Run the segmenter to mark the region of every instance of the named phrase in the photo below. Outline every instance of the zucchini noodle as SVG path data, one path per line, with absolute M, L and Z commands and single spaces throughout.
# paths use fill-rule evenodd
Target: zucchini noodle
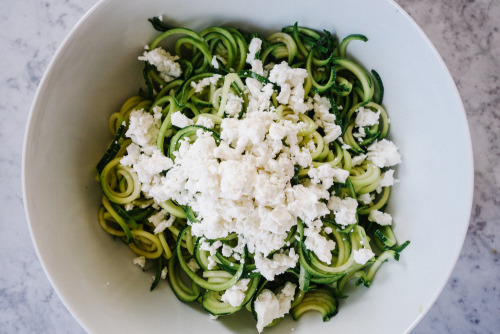
M 149 20 L 160 33 L 149 45 L 140 60 L 144 61 L 144 88 L 124 102 L 120 110 L 109 116 L 108 126 L 113 139 L 95 169 L 103 194 L 97 220 L 104 231 L 127 244 L 143 267 L 155 270 L 154 290 L 161 278 L 167 279 L 177 298 L 186 303 L 200 303 L 212 316 L 226 316 L 245 308 L 255 317 L 258 331 L 276 325 L 287 312 L 296 320 L 308 310 L 320 311 L 324 322 L 334 316 L 350 288 L 348 282 L 369 287 L 382 263 L 392 258 L 397 260 L 409 241 L 399 244 L 393 231 L 392 216 L 384 211 L 395 181 L 393 167 L 401 161 L 397 148 L 387 137 L 390 125 L 388 114 L 382 105 L 384 92 L 381 77 L 349 58 L 348 45 L 351 41 L 368 41 L 364 35 L 354 34 L 341 40 L 327 31 L 320 32 L 295 24 L 265 37 L 228 27 L 207 27 L 199 33 L 186 28 L 168 28 L 156 17 Z M 284 312 L 270 309 L 266 300 L 274 299 L 289 304 Z M 174 177 L 189 170 L 199 171 L 187 175 L 180 187 Z M 203 202 L 204 198 L 223 203 L 221 216 L 211 202 Z M 255 230 L 240 230 L 250 219 L 257 226 Z M 265 197 L 256 189 L 275 186 Z M 172 54 L 161 48 L 168 40 L 173 46 Z M 279 209 L 273 225 L 267 217 Z M 241 169 L 240 159 L 246 159 L 247 170 Z M 207 149 L 215 154 L 208 162 Z M 266 312 L 276 312 L 270 319 Z

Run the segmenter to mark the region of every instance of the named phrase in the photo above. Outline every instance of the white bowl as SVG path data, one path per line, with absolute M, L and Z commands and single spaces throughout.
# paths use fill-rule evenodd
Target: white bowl
M 341 38 L 353 33 L 365 34 L 370 41 L 350 43 L 348 52 L 369 69 L 375 68 L 384 80 L 386 92 L 384 103 L 392 120 L 391 137 L 399 146 L 404 158 L 397 175 L 401 182 L 394 187 L 389 207 L 395 221 L 395 231 L 400 241 L 411 240 L 411 244 L 403 253 L 400 261 L 384 264 L 370 289 L 358 288 L 342 304 L 338 315 L 325 324 L 317 313 L 307 314 L 297 322 L 288 320 L 265 332 L 311 332 L 402 333 L 414 327 L 432 305 L 448 278 L 459 254 L 469 221 L 473 188 L 473 169 L 471 145 L 464 109 L 453 81 L 438 53 L 423 33 L 401 8 L 389 0 L 292 1 L 278 2 L 255 0 L 250 3 L 218 0 L 206 1 L 169 0 L 144 2 L 135 0 L 106 0 L 97 4 L 77 25 L 58 51 L 42 81 L 32 108 L 25 141 L 23 166 L 25 203 L 33 240 L 44 268 L 59 296 L 85 329 L 93 333 L 203 332 L 207 333 L 256 332 L 254 320 L 245 315 L 212 321 L 201 309 L 178 302 L 166 283 L 150 293 L 151 276 L 141 272 L 131 261 L 133 255 L 119 242 L 113 242 L 98 224 L 97 213 L 100 200 L 100 186 L 95 182 L 93 168 L 110 140 L 107 128 L 108 117 L 128 97 L 136 93 L 141 81 L 141 65 L 136 58 L 155 34 L 146 19 L 160 14 L 171 23 L 196 29 L 212 25 L 232 25 L 266 33 L 298 21 L 300 25 L 333 31 Z

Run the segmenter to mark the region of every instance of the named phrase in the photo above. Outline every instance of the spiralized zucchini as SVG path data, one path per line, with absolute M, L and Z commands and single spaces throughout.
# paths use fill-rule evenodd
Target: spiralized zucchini
M 119 111 L 109 117 L 109 129 L 114 138 L 95 170 L 104 195 L 98 217 L 103 230 L 124 242 L 138 256 L 147 259 L 145 269 L 155 270 L 155 279 L 150 289 L 156 287 L 161 278 L 166 278 L 177 297 L 182 301 L 199 303 L 211 314 L 216 316 L 229 315 L 243 308 L 251 311 L 258 323 L 258 328 L 276 325 L 283 314 L 264 323 L 260 317 L 258 300 L 286 293 L 292 282 L 296 287 L 289 310 L 295 320 L 308 310 L 320 311 L 325 322 L 338 312 L 339 298 L 345 298 L 349 280 L 369 287 L 380 265 L 390 258 L 398 259 L 400 253 L 409 242 L 399 244 L 390 224 L 378 225 L 375 213 L 382 214 L 388 201 L 392 183 L 383 179 L 392 177 L 393 171 L 370 160 L 370 146 L 386 138 L 390 125 L 386 110 L 381 106 L 384 93 L 381 79 L 376 71 L 370 72 L 348 57 L 347 48 L 351 41 L 368 41 L 364 35 L 350 35 L 340 41 L 327 31 L 320 32 L 294 24 L 264 38 L 229 27 L 208 27 L 199 32 L 184 28 L 168 28 L 156 17 L 149 20 L 160 33 L 148 46 L 147 50 L 154 50 L 167 41 L 174 42 L 173 53 L 181 69 L 176 77 L 168 77 L 148 61 L 143 71 L 146 88 L 141 88 L 139 94 L 128 99 Z M 158 203 L 144 192 L 140 178 L 132 167 L 124 165 L 122 161 L 132 140 L 125 135 L 130 123 L 130 116 L 135 109 L 162 116 L 155 140 L 156 149 L 174 162 L 183 141 L 195 142 L 200 129 L 212 136 L 218 145 L 221 141 L 221 124 L 225 118 L 245 119 L 250 93 L 244 81 L 248 78 L 256 79 L 264 85 L 273 83 L 274 91 L 270 98 L 270 106 L 277 119 L 303 125 L 297 136 L 299 148 L 309 151 L 313 161 L 308 168 L 295 166 L 295 174 L 289 181 L 291 186 L 311 183 L 310 169 L 325 166 L 344 169 L 349 175 L 344 182 L 333 182 L 327 191 L 341 201 L 357 201 L 356 220 L 347 226 L 340 224 L 334 210 L 321 217 L 320 236 L 335 245 L 331 252 L 331 261 L 324 261 L 306 244 L 307 225 L 299 218 L 286 235 L 286 254 L 298 254 L 296 264 L 270 280 L 261 273 L 254 254 L 245 247 L 240 253 L 226 254 L 224 247 L 235 247 L 240 237 L 234 232 L 223 238 L 210 239 L 192 234 L 191 227 L 197 223 L 198 215 L 189 205 L 181 205 L 170 199 Z M 329 111 L 340 130 L 335 140 L 328 140 L 329 130 L 317 118 L 316 111 L 311 108 L 303 113 L 295 113 L 292 107 L 278 102 L 281 90 L 268 77 L 270 67 L 284 61 L 292 68 L 303 68 L 308 72 L 304 82 L 304 101 L 310 101 L 317 96 L 327 98 L 331 107 Z M 213 122 L 213 129 L 191 124 L 181 128 L 172 125 L 175 112 L 181 112 L 195 124 L 201 116 Z M 247 56 L 253 38 L 262 39 L 262 46 L 255 54 L 255 59 L 262 61 L 263 73 L 254 72 Z M 363 112 L 372 116 L 377 113 L 376 121 L 362 127 L 359 118 Z M 228 299 L 230 290 L 242 292 L 236 307 Z M 229 114 L 229 106 L 235 99 L 242 105 L 236 114 Z M 363 261 L 356 259 L 361 250 L 374 255 Z M 208 84 L 200 88 L 195 86 L 204 80 Z M 160 218 L 159 212 L 168 212 Z

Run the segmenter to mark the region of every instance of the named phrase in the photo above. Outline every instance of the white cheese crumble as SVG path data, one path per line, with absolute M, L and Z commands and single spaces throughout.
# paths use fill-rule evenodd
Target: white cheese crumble
M 379 110 L 375 112 L 367 108 L 361 107 L 356 110 L 357 114 L 355 121 L 356 126 L 363 127 L 367 126 L 371 126 L 377 124 L 381 111 Z
M 355 262 L 362 265 L 366 264 L 369 260 L 375 256 L 375 255 L 371 249 L 363 248 L 362 249 L 356 250 L 353 251 L 353 255 L 354 259 Z
M 217 60 L 217 57 L 215 56 L 214 55 L 211 61 L 211 65 L 216 69 L 219 69 L 219 64 Z
M 181 128 L 183 128 L 190 125 L 193 125 L 193 121 L 182 113 L 183 112 L 177 111 L 171 115 L 171 119 L 172 125 Z
M 151 154 L 156 146 L 156 139 L 160 126 L 160 122 L 154 118 L 154 116 L 144 111 L 144 109 L 132 111 L 129 117 L 129 126 L 125 135 L 131 139 L 133 143 L 140 146 L 133 155 L 137 158 L 141 151 L 151 155 Z M 129 163 L 124 165 L 130 165 Z
M 173 224 L 175 220 L 175 216 L 170 216 L 168 220 L 166 219 L 165 218 L 168 213 L 164 210 L 162 210 L 149 217 L 147 220 L 155 226 L 154 233 L 157 234 L 162 232 Z
M 313 106 L 315 113 L 313 118 L 315 122 L 318 126 L 323 128 L 325 133 L 324 140 L 326 144 L 328 144 L 334 141 L 341 136 L 342 130 L 340 126 L 335 123 L 336 118 L 335 114 L 329 112 L 332 107 L 330 102 L 327 97 L 322 97 L 316 93 L 313 99 L 314 103 Z
M 177 56 L 173 56 L 162 48 L 158 47 L 150 51 L 144 51 L 143 56 L 139 56 L 138 59 L 142 61 L 146 61 L 152 65 L 154 65 L 157 69 L 161 78 L 167 82 L 171 81 L 175 78 L 179 77 L 182 73 L 182 71 L 179 63 L 175 62 L 180 58 Z
M 375 197 L 374 195 L 369 193 L 366 193 L 359 196 L 358 195 L 358 200 L 362 203 L 366 205 L 370 204 L 371 202 Z
M 394 170 L 390 169 L 388 170 L 382 174 L 378 187 L 376 188 L 376 192 L 380 194 L 382 192 L 382 188 L 392 186 L 398 182 L 399 182 L 399 180 L 394 178 Z
M 222 302 L 228 302 L 231 306 L 236 307 L 240 306 L 243 302 L 245 297 L 245 293 L 247 290 L 250 279 L 240 279 L 237 283 L 225 291 L 225 293 L 221 297 Z
M 218 74 L 214 74 L 214 75 L 210 77 L 204 78 L 197 83 L 193 81 L 190 84 L 193 89 L 194 87 L 194 93 L 198 93 L 202 92 L 204 88 L 213 85 L 217 84 L 217 81 L 222 78 L 222 76 Z
M 367 136 L 366 135 L 365 128 L 363 127 L 359 127 L 357 129 L 359 130 L 352 133 L 353 137 L 355 137 L 360 143 L 365 139 L 363 138 Z
M 258 267 L 260 272 L 266 279 L 270 281 L 274 280 L 275 276 L 279 275 L 285 272 L 287 269 L 295 267 L 299 258 L 292 247 L 287 255 L 282 251 L 275 253 L 271 259 L 264 257 L 260 254 L 256 254 L 255 261 L 256 267 Z
M 238 115 L 241 111 L 242 106 L 243 102 L 243 98 L 240 97 L 232 93 L 229 93 L 225 108 L 225 113 L 229 115 L 234 117 Z
M 328 214 L 329 212 L 327 205 L 320 200 L 324 199 L 328 199 L 329 195 L 328 191 L 317 185 L 311 185 L 306 187 L 300 183 L 292 188 L 288 188 L 287 197 L 289 203 L 287 207 L 290 212 L 295 216 L 300 218 L 307 224 L 315 220 Z
M 356 223 L 356 211 L 358 204 L 357 200 L 353 198 L 348 197 L 344 199 L 340 199 L 339 197 L 333 196 L 328 200 L 328 209 L 334 212 L 335 220 L 336 222 L 344 227 L 352 224 Z
M 392 223 L 392 217 L 389 213 L 385 213 L 378 210 L 371 210 L 368 217 L 368 220 L 376 223 L 380 225 L 391 225 Z
M 246 59 L 246 63 L 250 64 L 251 66 L 251 70 L 256 73 L 260 75 L 264 75 L 263 66 L 262 62 L 260 59 L 256 59 L 256 54 L 261 50 L 262 40 L 259 38 L 253 38 L 250 42 L 249 46 L 248 47 L 248 53 Z
M 316 168 L 312 167 L 310 169 L 308 172 L 308 175 L 311 179 L 311 183 L 316 184 L 321 183 L 325 189 L 329 189 L 333 185 L 334 181 L 340 183 L 344 183 L 349 175 L 349 171 L 336 167 L 332 167 L 328 164 L 324 164 Z
M 142 268 L 146 267 L 145 266 L 146 260 L 145 256 L 139 256 L 133 259 L 133 264 L 135 264 L 141 267 Z
M 359 154 L 361 155 L 354 156 L 351 161 L 353 167 L 356 166 L 361 165 L 365 160 L 367 157 L 367 155 L 365 154 Z
M 383 173 L 380 179 L 380 183 L 378 184 L 382 187 L 385 187 L 392 186 L 400 180 L 395 179 L 394 176 L 394 170 L 390 169 Z
M 283 62 L 274 66 L 269 74 L 269 80 L 277 84 L 281 89 L 280 93 L 277 97 L 278 102 L 288 106 L 298 113 L 304 113 L 310 109 L 304 101 L 305 93 L 303 85 L 306 78 L 307 78 L 308 74 L 307 70 L 302 68 L 291 68 L 285 60 Z
M 296 285 L 290 282 L 287 282 L 283 289 L 278 294 L 274 294 L 271 290 L 265 289 L 261 292 L 255 301 L 255 311 L 257 315 L 257 328 L 259 333 L 275 319 L 283 317 L 289 312 L 295 293 Z
M 369 160 L 370 160 L 377 166 L 381 168 L 393 166 L 397 164 L 401 163 L 401 156 L 396 145 L 391 141 L 384 139 L 380 141 L 376 141 L 368 147 L 368 151 L 367 155 Z
M 210 129 L 214 128 L 215 124 L 213 120 L 210 118 L 206 116 L 200 115 L 197 120 L 195 125 L 202 126 L 206 128 Z
M 218 240 L 211 244 L 210 243 L 206 241 L 202 241 L 200 245 L 200 249 L 207 251 L 211 254 L 208 257 L 208 263 L 207 268 L 210 270 L 214 268 L 217 264 L 215 258 L 216 260 L 216 255 L 215 255 L 218 248 L 222 247 L 222 241 Z
M 167 277 L 168 271 L 167 267 L 163 267 L 163 268 L 160 275 L 161 279 L 166 279 Z
M 323 225 L 320 220 L 316 220 L 305 228 L 304 229 L 304 235 L 306 238 L 304 242 L 306 248 L 314 252 L 318 258 L 320 260 L 330 265 L 332 258 L 332 252 L 335 247 L 335 242 L 332 240 L 328 240 L 327 238 L 320 234 Z
M 249 93 L 249 99 L 248 106 L 246 112 L 249 114 L 255 112 L 269 111 L 270 107 L 270 98 L 274 92 L 273 85 L 270 83 L 264 85 L 256 79 L 252 78 L 247 78 L 245 81 L 246 87 Z
M 153 197 L 150 193 L 155 185 L 159 182 L 158 174 L 170 168 L 173 164 L 172 160 L 167 157 L 156 148 L 156 137 L 158 133 L 161 122 L 152 115 L 141 109 L 132 111 L 130 115 L 130 123 L 126 135 L 133 141 L 127 148 L 127 154 L 122 157 L 120 163 L 125 166 L 131 166 L 136 173 L 141 184 L 141 189 L 146 196 Z

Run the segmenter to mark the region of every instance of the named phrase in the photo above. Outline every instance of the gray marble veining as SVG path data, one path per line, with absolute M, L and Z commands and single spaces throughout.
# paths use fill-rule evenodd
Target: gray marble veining
M 429 37 L 440 53 L 451 72 L 459 90 L 466 109 L 474 149 L 475 181 L 474 203 L 468 232 L 460 258 L 443 292 L 425 318 L 418 324 L 412 333 L 500 333 L 500 268 L 498 251 L 500 247 L 500 104 L 500 0 L 396 0 L 398 4 L 409 13 Z M 45 1 L 21 0 L 0 2 L 0 36 L 3 47 L 0 53 L 0 150 L 0 224 L 1 228 L 0 239 L 0 333 L 83 333 L 84 331 L 63 305 L 50 285 L 36 256 L 24 214 L 21 186 L 21 161 L 23 137 L 31 103 L 40 80 L 57 48 L 73 26 L 97 0 L 57 0 Z

